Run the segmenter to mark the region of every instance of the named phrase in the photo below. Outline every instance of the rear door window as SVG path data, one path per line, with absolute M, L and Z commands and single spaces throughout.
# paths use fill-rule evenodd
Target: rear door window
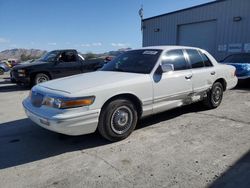
M 163 62 L 168 64 L 172 64 L 174 65 L 174 69 L 175 71 L 188 69 L 189 68 L 184 56 L 183 52 L 180 48 L 180 50 L 173 50 L 169 51 L 163 56 L 162 60 Z
M 201 68 L 205 66 L 203 60 L 201 56 L 197 50 L 189 49 L 186 50 L 186 51 L 189 57 L 190 63 L 192 68 Z
M 206 56 L 207 55 L 201 52 L 200 53 L 200 54 L 203 60 L 205 66 L 208 67 L 212 67 L 213 65 L 209 58 Z

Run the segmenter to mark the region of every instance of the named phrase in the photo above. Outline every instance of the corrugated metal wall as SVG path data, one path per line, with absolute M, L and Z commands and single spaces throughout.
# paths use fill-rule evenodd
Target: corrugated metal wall
M 246 49 L 248 49 L 247 43 L 250 43 L 250 0 L 222 0 L 215 3 L 211 3 L 207 5 L 176 12 L 143 20 L 143 46 L 162 45 L 177 45 L 178 41 L 178 25 L 189 24 L 213 20 L 216 20 L 217 25 L 216 28 L 216 36 L 215 45 L 216 49 L 212 53 L 218 60 L 221 59 L 235 51 L 239 52 L 241 44 L 242 53 Z M 234 17 L 240 17 L 243 19 L 239 21 L 234 21 Z M 246 48 L 243 47 L 246 45 Z

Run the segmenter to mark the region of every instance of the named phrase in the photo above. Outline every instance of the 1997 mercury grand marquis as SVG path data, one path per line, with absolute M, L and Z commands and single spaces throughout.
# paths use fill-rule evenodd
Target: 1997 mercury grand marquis
M 102 136 L 111 141 L 118 141 L 124 139 L 130 135 L 135 128 L 138 119 L 150 115 L 192 103 L 202 101 L 210 109 L 218 107 L 222 100 L 224 90 L 234 88 L 238 81 L 235 75 L 235 69 L 233 66 L 220 64 L 206 51 L 198 48 L 175 46 L 158 46 L 154 47 L 149 47 L 128 51 L 119 56 L 105 66 L 99 71 L 72 76 L 39 84 L 33 87 L 29 96 L 22 102 L 27 115 L 33 122 L 49 130 L 68 135 L 80 135 L 95 132 L 97 128 Z

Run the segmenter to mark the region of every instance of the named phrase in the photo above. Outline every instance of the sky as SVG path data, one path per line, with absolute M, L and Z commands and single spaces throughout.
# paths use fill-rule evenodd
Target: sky
M 214 0 L 0 0 L 0 52 L 7 49 L 20 48 L 49 50 L 58 49 L 65 49 L 72 48 L 84 53 L 90 52 L 97 53 L 101 53 L 122 48 L 138 48 L 142 46 L 142 34 L 140 28 L 140 18 L 138 12 L 143 4 L 144 19 L 150 17 L 174 11 L 209 2 Z

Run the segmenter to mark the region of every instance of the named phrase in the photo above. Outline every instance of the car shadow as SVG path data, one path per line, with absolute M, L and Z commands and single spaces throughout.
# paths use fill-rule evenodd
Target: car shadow
M 9 85 L 1 86 L 0 84 L 0 93 L 3 92 L 8 92 L 23 91 L 30 90 L 30 88 L 26 86 L 21 86 L 14 84 L 13 85 Z
M 246 80 L 239 80 L 237 86 L 233 89 L 239 90 L 243 90 L 250 91 L 250 79 Z
M 209 188 L 237 188 L 249 188 L 250 186 L 250 150 L 236 162 L 230 167 L 209 186 Z
M 112 143 L 104 139 L 97 133 L 87 135 L 79 136 L 68 136 L 52 132 L 45 129 L 41 128 L 26 118 L 27 119 L 23 119 L 0 124 L 0 169 L 3 169 L 20 165 L 44 159 L 50 157 L 59 155 L 68 152 L 84 150 L 89 148 L 93 148 L 98 147 Z M 186 106 L 166 112 L 148 117 L 141 120 L 138 123 L 137 129 L 141 129 L 159 122 L 168 120 L 176 117 L 182 114 L 205 110 L 198 104 L 194 104 L 192 105 Z
M 3 79 L 3 81 L 0 81 L 0 85 L 8 84 L 12 84 L 10 78 L 9 77 L 5 77 L 1 79 Z
M 88 135 L 80 136 L 68 136 L 51 132 L 36 125 L 27 118 L 2 124 L 0 124 L 0 169 L 11 167 L 28 163 L 69 152 L 74 151 L 101 146 L 110 143 L 103 139 L 96 133 Z
M 1 77 L 0 80 L 0 92 L 7 92 L 22 91 L 29 90 L 30 88 L 30 87 L 22 85 L 18 85 L 14 83 L 12 83 L 9 76 L 4 76 L 6 77 Z
M 10 77 L 5 77 L 1 79 L 4 81 L 0 81 L 0 92 L 7 92 L 22 91 L 28 90 L 31 89 L 27 86 L 18 85 L 14 83 L 13 84 L 10 80 Z

